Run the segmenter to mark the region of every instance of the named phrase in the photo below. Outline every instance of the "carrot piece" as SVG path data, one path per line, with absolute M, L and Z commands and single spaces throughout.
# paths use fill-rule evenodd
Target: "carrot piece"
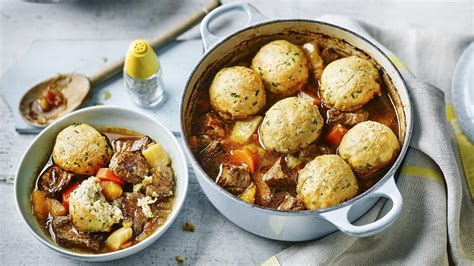
M 313 100 L 313 104 L 317 105 L 318 107 L 321 106 L 321 101 L 318 97 L 314 97 Z
M 69 209 L 69 200 L 71 193 L 80 185 L 77 183 L 73 183 L 67 187 L 63 192 L 62 190 L 62 203 L 66 209 Z
M 131 240 L 124 243 L 121 245 L 120 244 L 120 249 L 124 249 L 130 247 L 132 245 L 132 241 Z
M 232 161 L 237 164 L 244 164 L 248 167 L 250 172 L 253 173 L 256 169 L 257 158 L 256 157 L 253 153 L 245 149 L 241 149 L 239 150 L 234 150 L 231 154 L 231 161 Z
M 348 131 L 349 130 L 340 124 L 338 124 L 332 128 L 326 136 L 326 142 L 333 146 L 333 147 L 337 147 L 341 143 L 342 139 L 344 136 Z
M 123 186 L 125 182 L 119 177 L 112 172 L 109 168 L 100 168 L 96 174 L 97 177 L 102 181 L 112 181 L 122 186 Z

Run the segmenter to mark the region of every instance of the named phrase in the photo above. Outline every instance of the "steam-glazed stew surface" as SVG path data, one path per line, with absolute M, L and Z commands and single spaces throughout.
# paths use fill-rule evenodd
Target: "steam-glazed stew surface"
M 352 198 L 368 189 L 382 177 L 394 162 L 400 150 L 399 126 L 396 112 L 380 69 L 369 59 L 347 54 L 315 40 L 306 40 L 301 43 L 292 43 L 284 39 L 268 42 L 239 63 L 218 69 L 208 82 L 206 88 L 199 88 L 199 95 L 194 107 L 188 143 L 203 169 L 217 184 L 240 199 L 252 204 L 286 211 L 311 210 L 334 206 Z
M 50 159 L 38 177 L 32 196 L 32 210 L 38 222 L 51 239 L 59 245 L 80 253 L 105 253 L 127 248 L 147 238 L 166 221 L 174 203 L 175 179 L 170 157 L 155 140 L 124 128 L 106 128 L 98 129 L 86 124 L 74 124 L 62 130 L 57 136 Z

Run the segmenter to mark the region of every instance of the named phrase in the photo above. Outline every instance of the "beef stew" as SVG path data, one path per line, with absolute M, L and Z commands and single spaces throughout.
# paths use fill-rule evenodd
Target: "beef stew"
M 285 40 L 271 41 L 237 62 L 226 65 L 205 83 L 207 88 L 200 89 L 193 107 L 188 143 L 201 166 L 211 179 L 232 194 L 249 203 L 263 207 L 287 211 L 295 211 L 311 209 L 297 189 L 299 182 L 305 182 L 301 176 L 301 170 L 316 158 L 325 155 L 338 155 L 352 169 L 342 181 L 350 179 L 351 190 L 357 192 L 341 198 L 335 203 L 341 203 L 365 191 L 382 178 L 396 158 L 400 149 L 399 123 L 395 107 L 380 73 L 381 69 L 374 67 L 373 63 L 328 46 L 323 42 L 306 38 L 299 43 L 291 43 Z M 263 123 L 280 123 L 288 113 L 297 113 L 291 119 L 304 117 L 304 111 L 293 111 L 292 106 L 302 107 L 301 99 L 311 103 L 310 112 L 316 108 L 322 121 L 319 126 L 317 114 L 313 116 L 317 128 L 304 128 L 308 118 L 293 121 L 283 127 L 279 128 L 272 137 L 275 143 L 268 145 L 268 131 Z M 349 134 L 352 138 L 347 137 L 343 145 L 373 151 L 375 157 L 362 162 L 367 171 L 360 170 L 360 163 L 352 151 L 341 154 L 339 148 L 346 134 L 357 125 L 372 139 L 360 141 L 358 145 L 348 143 L 351 139 L 363 138 L 364 133 Z M 265 104 L 259 109 L 251 108 L 258 100 L 249 93 L 260 94 L 261 86 L 254 81 L 245 83 L 250 74 L 235 66 L 251 69 L 261 79 L 266 95 Z M 322 196 L 317 195 L 314 188 L 312 200 L 321 200 Z M 335 191 L 337 187 L 331 187 L 331 181 L 321 184 Z M 353 75 L 359 78 L 356 83 L 345 77 Z M 309 179 L 322 178 L 320 173 L 313 173 Z M 348 93 L 336 86 L 350 86 Z M 297 138 L 302 135 L 308 136 L 303 142 Z M 386 145 L 388 156 L 380 149 Z M 246 112 L 235 109 L 247 107 Z M 338 99 L 333 93 L 342 93 Z M 378 135 L 383 137 L 381 141 L 376 140 Z M 374 164 L 373 160 L 382 162 Z M 276 72 L 282 73 L 275 77 Z M 307 75 L 300 74 L 306 71 Z
M 122 128 L 104 128 L 96 129 L 85 124 L 69 126 L 59 133 L 50 158 L 37 178 L 32 195 L 32 211 L 42 229 L 59 245 L 77 252 L 98 254 L 111 252 L 132 246 L 144 240 L 165 223 L 173 207 L 175 194 L 175 176 L 169 157 L 159 144 L 147 136 Z M 133 160 L 116 161 L 113 166 L 110 159 L 124 154 L 136 156 L 143 160 L 138 163 Z M 96 166 L 92 174 L 83 174 L 83 170 L 92 166 Z M 66 141 L 72 150 L 66 150 L 60 141 Z M 97 166 L 93 158 L 99 158 L 103 163 Z M 74 165 L 66 165 L 66 172 L 64 163 L 56 162 L 72 161 Z

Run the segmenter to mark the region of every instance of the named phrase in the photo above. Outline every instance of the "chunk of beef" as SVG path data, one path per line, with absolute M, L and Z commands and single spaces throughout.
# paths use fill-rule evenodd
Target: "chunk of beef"
M 226 134 L 225 125 L 223 121 L 216 115 L 213 113 L 207 113 L 201 117 L 199 123 L 199 130 L 201 134 L 209 136 L 211 139 L 215 140 L 219 140 L 224 138 Z
M 254 177 L 254 181 L 257 188 L 255 200 L 255 203 L 261 206 L 271 208 L 277 208 L 282 201 L 283 201 L 285 196 L 284 196 L 282 192 L 278 192 L 268 186 L 266 182 L 264 182 L 263 178 L 264 174 L 262 173 L 257 173 Z
M 323 59 L 325 65 L 327 65 L 332 62 L 342 57 L 342 56 L 336 49 L 329 47 L 327 47 L 322 50 L 320 54 L 322 59 Z
M 215 179 L 217 177 L 218 173 L 219 166 L 223 163 L 227 162 L 228 158 L 220 142 L 221 141 L 212 141 L 209 145 L 200 152 L 198 157 L 200 161 L 202 166 L 206 172 L 210 177 Z
M 128 152 L 140 151 L 144 150 L 152 141 L 148 136 L 143 136 L 139 138 L 127 138 L 129 137 L 119 138 L 112 141 L 112 145 L 114 150 L 114 152 L 121 152 L 130 151 Z
M 134 184 L 140 183 L 143 180 L 144 176 L 148 175 L 150 169 L 143 155 L 139 152 L 127 152 L 120 152 L 114 153 L 110 162 L 109 167 L 113 173 L 121 178 L 125 181 Z
M 144 226 L 147 222 L 147 218 L 143 212 L 142 208 L 138 206 L 138 199 L 144 197 L 144 195 L 138 192 L 134 192 L 130 193 L 128 192 L 123 194 L 120 198 L 114 200 L 114 205 L 121 209 L 124 218 L 124 222 L 128 222 L 132 223 L 132 228 L 134 235 L 139 235 L 143 230 Z
M 52 221 L 49 222 L 48 226 L 52 237 L 54 241 L 63 246 L 71 248 L 80 248 L 89 250 L 98 251 L 101 247 L 101 243 L 103 243 L 105 239 L 105 234 L 101 233 L 83 233 L 76 229 L 73 225 L 71 217 L 69 216 L 61 216 L 53 217 Z
M 205 135 L 202 135 L 198 136 L 192 136 L 189 141 L 190 141 L 190 145 L 192 150 L 195 151 L 199 151 L 206 147 L 213 141 L 209 136 Z
M 286 193 L 284 200 L 280 204 L 277 209 L 279 210 L 286 211 L 293 211 L 304 210 L 306 209 L 302 201 L 299 200 L 288 193 Z
M 41 176 L 39 182 L 39 189 L 47 194 L 52 195 L 59 192 L 69 184 L 74 174 L 65 171 L 60 167 L 56 165 L 53 165 L 46 170 Z
M 158 198 L 160 200 L 166 197 L 173 195 L 174 191 L 175 183 L 173 172 L 171 168 L 167 166 L 162 166 L 164 167 L 155 168 L 151 170 L 152 179 L 152 183 L 146 186 L 146 195 L 154 198 Z
M 258 172 L 257 173 L 254 177 L 255 184 L 257 188 L 256 193 L 255 202 L 259 205 L 263 206 L 264 207 L 268 207 L 270 204 L 272 200 L 273 196 L 273 194 L 270 188 L 263 180 L 264 173 Z
M 217 140 L 222 140 L 226 134 L 226 130 L 224 122 L 216 115 L 213 113 L 207 113 L 200 117 L 198 121 L 198 130 L 199 136 L 197 136 L 197 144 L 198 148 L 202 148 L 208 146 L 212 141 Z
M 332 124 L 343 124 L 351 127 L 357 124 L 368 120 L 369 114 L 368 110 L 360 109 L 354 112 L 341 112 L 337 110 L 333 109 L 329 109 L 327 112 L 327 123 Z
M 231 193 L 235 195 L 239 195 L 249 186 L 251 182 L 251 178 L 249 170 L 247 166 L 238 166 L 226 163 L 221 165 L 221 169 L 216 181 L 217 184 L 225 189 Z
M 285 188 L 293 186 L 296 186 L 297 178 L 297 174 L 290 169 L 289 169 L 285 160 L 283 157 L 280 157 L 265 174 L 263 177 L 264 182 L 269 186 L 274 189 L 275 188 Z

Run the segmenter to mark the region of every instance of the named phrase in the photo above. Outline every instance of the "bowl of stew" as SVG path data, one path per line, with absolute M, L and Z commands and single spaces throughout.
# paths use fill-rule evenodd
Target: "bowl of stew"
M 184 154 L 173 134 L 160 123 L 148 115 L 124 108 L 99 106 L 86 108 L 69 114 L 46 128 L 39 134 L 25 153 L 18 168 L 15 184 L 15 195 L 18 209 L 28 227 L 37 239 L 50 248 L 64 255 L 80 260 L 99 261 L 118 259 L 135 253 L 150 245 L 166 232 L 177 216 L 183 204 L 187 192 L 188 174 Z
M 220 7 L 206 16 L 201 24 L 201 33 L 206 51 L 188 80 L 183 96 L 181 108 L 181 128 L 186 147 L 201 187 L 214 206 L 227 218 L 245 230 L 267 238 L 289 241 L 301 241 L 319 238 L 337 230 L 356 236 L 366 236 L 375 234 L 390 226 L 397 218 L 402 207 L 403 200 L 396 185 L 394 176 L 406 152 L 411 135 L 412 125 L 411 106 L 406 86 L 398 70 L 381 50 L 371 42 L 349 30 L 323 22 L 297 19 L 269 20 L 247 3 L 233 3 Z M 228 12 L 237 10 L 248 14 L 248 26 L 225 37 L 215 36 L 209 29 L 209 22 Z M 392 209 L 383 217 L 366 225 L 353 225 L 355 221 L 371 208 L 381 197 L 392 201 Z

